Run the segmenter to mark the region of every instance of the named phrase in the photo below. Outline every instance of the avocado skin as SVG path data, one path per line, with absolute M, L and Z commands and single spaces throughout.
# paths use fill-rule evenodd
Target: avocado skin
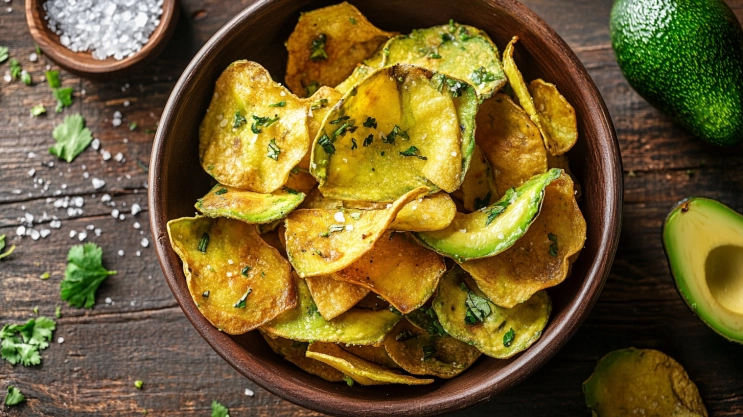
M 612 44 L 621 70 L 631 86 L 648 101 L 699 137 L 710 143 L 721 146 L 732 146 L 743 142 L 743 30 L 734 14 L 722 0 L 616 0 L 611 13 L 610 26 Z

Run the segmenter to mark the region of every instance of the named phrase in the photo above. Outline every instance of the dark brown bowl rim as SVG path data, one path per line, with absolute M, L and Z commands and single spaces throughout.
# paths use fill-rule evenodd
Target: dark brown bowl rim
M 47 27 L 37 27 L 37 16 L 39 16 L 39 8 L 45 0 L 26 0 L 25 7 L 27 25 L 32 37 L 43 53 L 64 69 L 77 75 L 102 76 L 110 74 L 118 74 L 141 63 L 147 62 L 157 57 L 172 36 L 180 11 L 180 0 L 164 0 L 163 7 L 163 13 L 160 17 L 160 22 L 151 35 L 148 42 L 143 46 L 141 50 L 129 57 L 119 60 L 109 57 L 104 60 L 97 60 L 92 64 L 85 62 L 75 61 L 57 49 L 66 47 L 59 42 L 59 37 L 51 33 Z M 89 54 L 89 52 L 78 52 L 68 51 L 72 54 Z M 44 20 L 42 15 L 39 20 Z M 170 3 L 171 7 L 165 7 Z
M 601 138 L 594 138 L 603 156 L 601 170 L 608 181 L 604 218 L 600 231 L 601 240 L 597 243 L 597 252 L 586 272 L 586 282 L 566 308 L 564 317 L 551 323 L 555 330 L 542 336 L 539 343 L 522 353 L 487 381 L 450 395 L 427 398 L 424 402 L 419 398 L 382 402 L 346 398 L 339 394 L 324 394 L 292 378 L 278 378 L 263 361 L 244 349 L 229 336 L 219 331 L 206 320 L 193 303 L 189 293 L 177 291 L 177 285 L 183 274 L 181 264 L 171 261 L 171 251 L 166 226 L 168 220 L 157 204 L 161 186 L 158 180 L 164 167 L 161 162 L 166 143 L 165 130 L 179 112 L 177 105 L 185 95 L 185 86 L 191 82 L 213 48 L 221 43 L 224 35 L 238 26 L 249 16 L 262 10 L 274 0 L 260 0 L 242 11 L 215 33 L 194 57 L 179 79 L 165 107 L 153 145 L 150 165 L 148 202 L 151 227 L 158 257 L 166 279 L 176 300 L 190 322 L 207 342 L 221 357 L 238 371 L 266 390 L 284 399 L 313 410 L 340 415 L 372 415 L 376 416 L 403 415 L 432 415 L 459 410 L 486 402 L 492 397 L 517 385 L 542 366 L 558 352 L 578 329 L 594 305 L 609 274 L 618 244 L 621 227 L 623 191 L 622 165 L 617 138 L 608 110 L 596 86 L 575 54 L 558 34 L 533 12 L 516 0 L 487 0 L 519 13 L 538 24 L 538 31 L 545 42 L 558 47 L 564 52 L 566 70 L 574 71 L 585 101 L 595 106 L 595 113 L 591 120 L 605 135 Z

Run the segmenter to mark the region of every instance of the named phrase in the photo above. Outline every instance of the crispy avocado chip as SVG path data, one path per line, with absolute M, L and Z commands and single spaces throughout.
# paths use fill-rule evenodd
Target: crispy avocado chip
M 362 359 L 344 350 L 335 344 L 327 343 L 311 343 L 307 352 L 307 357 L 321 361 L 335 368 L 361 385 L 383 385 L 390 384 L 423 385 L 432 383 L 433 379 L 420 379 L 407 375 L 402 375 L 382 366 L 380 366 Z
M 305 342 L 300 342 L 278 337 L 275 338 L 261 331 L 262 335 L 271 349 L 277 354 L 306 372 L 331 382 L 338 382 L 343 381 L 344 374 L 332 367 L 322 362 L 306 357 L 306 354 L 309 343 Z
M 407 203 L 427 192 L 427 188 L 423 187 L 408 192 L 384 210 L 350 210 L 304 209 L 296 210 L 286 219 L 286 242 L 288 257 L 298 274 L 302 277 L 326 275 L 336 272 L 351 265 L 371 249 L 399 212 Z
M 440 276 L 445 272 L 446 268 L 442 258 L 435 253 L 419 245 L 405 234 L 387 231 L 376 242 L 371 250 L 367 252 L 351 265 L 330 275 L 330 277 L 366 288 L 378 294 L 403 314 L 409 313 L 424 304 L 433 294 L 437 288 Z
M 536 111 L 548 135 L 551 142 L 550 149 L 551 154 L 557 156 L 564 154 L 574 146 L 578 138 L 577 118 L 573 106 L 569 103 L 565 97 L 560 94 L 556 86 L 541 79 L 536 79 L 531 82 L 528 89 L 532 97 Z
M 484 101 L 481 105 L 477 117 L 476 143 L 494 170 L 496 187 L 499 192 L 504 192 L 510 188 L 518 187 L 535 175 L 543 174 L 548 168 L 548 155 L 539 131 L 530 119 L 528 115 L 505 94 L 497 94 L 492 98 Z
M 495 184 L 495 180 L 491 166 L 479 148 L 475 146 L 475 151 L 472 158 L 469 169 L 461 186 L 462 197 L 464 208 L 470 211 L 475 211 L 490 205 L 491 201 L 495 201 L 498 197 L 498 191 Z
M 438 293 L 433 302 L 433 307 L 442 326 L 449 335 L 465 343 L 475 347 L 488 356 L 503 359 L 508 358 L 526 349 L 538 340 L 548 321 L 551 310 L 551 300 L 545 291 L 539 291 L 528 300 L 510 309 L 501 308 L 490 302 L 472 282 L 466 283 L 464 271 L 456 266 L 442 277 Z
M 349 76 L 358 63 L 370 57 L 395 33 L 383 31 L 371 24 L 357 8 L 347 2 L 318 9 L 303 13 L 287 42 L 288 58 L 285 83 L 296 95 L 309 96 L 320 86 L 335 86 Z
M 213 96 L 199 130 L 199 155 L 202 167 L 221 184 L 262 193 L 270 193 L 280 188 L 286 182 L 290 172 L 302 159 L 307 152 L 310 141 L 307 126 L 307 114 L 304 102 L 292 94 L 285 88 L 272 80 L 270 74 L 258 63 L 247 61 L 236 61 L 229 66 L 217 80 Z
M 629 415 L 707 417 L 707 411 L 697 388 L 684 369 L 678 362 L 658 350 L 629 348 L 614 351 L 603 357 L 598 363 L 592 376 L 582 384 L 586 403 L 594 416 L 609 417 L 621 417 Z
M 474 86 L 478 95 L 483 98 L 488 98 L 506 83 L 506 77 L 500 63 L 498 50 L 487 35 L 479 29 L 451 22 L 447 25 L 434 26 L 430 28 L 414 30 L 411 34 L 395 36 L 385 44 L 383 66 L 387 66 L 401 63 L 421 66 L 457 79 L 463 80 Z
M 453 258 L 458 262 L 494 256 L 508 249 L 526 233 L 540 211 L 544 197 L 546 186 L 561 176 L 562 170 L 553 169 L 544 174 L 534 177 L 516 189 L 509 189 L 500 200 L 489 206 L 473 213 L 465 214 L 457 213 L 453 222 L 445 229 L 438 231 L 418 233 L 414 234 L 420 243 L 440 254 Z
M 295 192 L 278 191 L 272 194 L 256 193 L 218 184 L 211 189 L 204 197 L 198 200 L 195 206 L 203 215 L 210 217 L 224 217 L 254 224 L 268 224 L 284 218 L 302 202 L 305 196 L 303 193 Z
M 403 369 L 408 372 L 415 375 L 431 375 L 446 379 L 454 377 L 466 370 L 482 354 L 478 349 L 451 337 L 447 336 L 443 337 L 429 334 L 413 325 L 406 320 L 401 320 L 385 340 L 384 347 L 389 357 Z
M 350 353 L 362 359 L 381 366 L 394 369 L 401 369 L 399 365 L 394 361 L 392 360 L 383 346 L 373 346 L 369 345 L 365 346 L 341 346 L 340 347 Z
M 337 280 L 327 276 L 305 277 L 308 288 L 315 303 L 320 313 L 325 320 L 331 320 L 349 310 L 368 294 L 370 290 L 352 283 Z
M 575 176 L 571 171 L 568 157 L 565 153 L 564 155 L 556 156 L 548 155 L 548 168 L 557 168 L 562 169 L 565 173 L 569 175 L 573 181 L 575 190 L 575 199 L 580 200 L 582 196 L 582 188 L 580 184 Z
M 528 300 L 535 292 L 560 284 L 568 275 L 571 261 L 582 249 L 586 236 L 586 223 L 575 200 L 572 180 L 564 172 L 562 176 L 547 186 L 541 212 L 523 237 L 518 240 L 511 248 L 496 256 L 463 262 L 459 265 L 471 275 L 479 288 L 493 303 L 501 307 L 510 308 Z
M 549 152 L 554 155 L 560 155 L 558 149 L 554 147 L 553 141 L 550 137 L 545 124 L 536 108 L 525 81 L 513 58 L 514 48 L 519 39 L 518 36 L 514 36 L 505 49 L 503 57 L 503 68 L 509 83 L 520 105 L 540 131 L 544 145 Z
M 182 260 L 189 290 L 194 301 L 200 311 L 215 327 L 228 334 L 241 334 L 256 328 L 297 305 L 297 292 L 290 265 L 276 249 L 265 243 L 257 232 L 255 226 L 240 221 L 223 218 L 194 217 L 171 220 L 167 226 L 172 247 Z
M 351 75 L 342 82 L 335 87 L 336 91 L 344 95 L 360 82 L 372 73 L 377 67 L 373 67 L 362 64 L 358 64 L 354 70 Z
M 321 128 L 323 120 L 327 114 L 332 108 L 342 97 L 345 92 L 338 91 L 330 87 L 324 86 L 319 89 L 310 97 L 303 99 L 307 108 L 308 118 L 308 124 L 309 140 L 308 149 L 311 148 L 312 142 Z M 297 167 L 308 171 L 311 157 L 311 152 L 308 151 Z
M 353 308 L 332 320 L 326 320 L 320 315 L 317 307 L 312 298 L 308 288 L 306 282 L 295 274 L 295 278 L 298 296 L 298 304 L 294 309 L 287 311 L 260 328 L 272 336 L 307 342 L 315 341 L 356 345 L 367 345 L 380 344 L 388 333 L 400 319 L 400 316 L 388 310 L 372 311 Z
M 439 188 L 449 192 L 459 188 L 474 148 L 474 121 L 478 104 L 474 90 L 464 82 L 450 79 L 422 68 L 408 65 L 397 65 L 377 70 L 346 94 L 327 116 L 314 142 L 311 169 L 324 196 L 343 200 L 391 202 L 412 189 L 427 185 L 434 192 Z M 447 85 L 452 80 L 457 87 L 452 92 Z

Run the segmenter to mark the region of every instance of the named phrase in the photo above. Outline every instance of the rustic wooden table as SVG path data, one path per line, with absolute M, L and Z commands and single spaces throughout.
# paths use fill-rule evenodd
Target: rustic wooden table
M 36 63 L 28 60 L 35 47 L 26 26 L 23 1 L 13 0 L 0 7 L 0 42 L 34 76 L 35 86 L 28 87 L 19 81 L 0 84 L 0 229 L 18 248 L 10 258 L 0 263 L 0 325 L 28 320 L 37 306 L 41 315 L 54 316 L 55 306 L 63 306 L 52 346 L 42 352 L 42 365 L 28 368 L 0 361 L 0 390 L 15 384 L 29 398 L 25 404 L 11 409 L 0 407 L 0 416 L 37 415 L 63 416 L 138 415 L 146 410 L 151 415 L 206 416 L 214 399 L 230 407 L 233 416 L 316 416 L 257 387 L 218 357 L 186 320 L 164 281 L 153 248 L 142 246 L 142 238 L 151 238 L 147 218 L 147 176 L 143 167 L 148 164 L 154 128 L 169 94 L 182 70 L 208 37 L 252 1 L 182 0 L 183 12 L 174 37 L 164 54 L 147 69 L 126 79 L 91 82 L 62 72 L 63 85 L 75 88 L 75 104 L 60 115 L 51 112 L 31 120 L 28 109 L 41 102 L 51 111 L 55 106 L 49 87 L 40 79 L 46 66 L 54 64 L 42 56 Z M 743 212 L 743 153 L 740 148 L 721 150 L 698 141 L 646 103 L 627 85 L 614 60 L 607 28 L 611 0 L 525 0 L 526 5 L 543 17 L 575 50 L 597 84 L 611 112 L 619 138 L 625 169 L 624 227 L 614 267 L 601 296 L 588 319 L 571 341 L 542 369 L 513 390 L 459 415 L 586 415 L 581 386 L 601 356 L 612 350 L 630 346 L 661 349 L 682 363 L 699 388 L 711 415 L 743 415 L 743 347 L 721 339 L 694 317 L 675 292 L 659 238 L 662 219 L 677 200 L 693 194 L 714 197 Z M 101 285 L 94 310 L 68 308 L 58 295 L 69 247 L 79 241 L 69 236 L 73 230 L 104 247 L 104 265 L 119 272 Z M 48 154 L 52 128 L 70 113 L 80 112 L 104 150 L 125 156 L 125 162 L 104 161 L 100 153 L 88 148 L 70 165 Z M 25 214 L 58 216 L 63 224 L 44 239 L 16 238 L 16 230 Z M 54 208 L 54 200 L 68 196 L 84 197 L 83 214 L 70 217 L 65 209 Z M 111 216 L 112 207 L 100 199 L 107 192 L 126 218 L 120 221 Z M 743 20 L 743 0 L 727 0 L 739 18 Z M 91 178 L 105 179 L 105 189 L 94 191 Z M 124 114 L 121 127 L 111 125 L 115 111 Z M 136 202 L 144 211 L 132 216 L 129 209 Z M 134 389 L 134 380 L 144 380 L 143 390 Z M 38 279 L 44 271 L 52 272 L 49 280 Z M 132 132 L 128 127 L 132 121 L 140 126 Z M 99 237 L 87 227 L 102 229 Z M 49 228 L 48 220 L 34 228 Z M 246 387 L 256 394 L 245 396 Z

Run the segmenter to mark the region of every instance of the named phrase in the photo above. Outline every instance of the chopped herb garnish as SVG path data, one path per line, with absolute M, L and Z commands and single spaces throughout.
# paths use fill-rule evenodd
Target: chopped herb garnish
M 145 133 L 148 134 L 155 134 L 156 132 L 156 130 L 154 129 L 145 129 Z
M 503 345 L 506 347 L 510 347 L 515 337 L 515 332 L 512 327 L 511 329 L 510 327 L 509 331 L 504 334 L 503 339 Z
M 355 138 L 353 138 L 351 139 L 352 143 L 351 150 L 357 149 L 358 148 L 357 143 Z
M 39 278 L 43 280 L 46 280 L 50 278 L 50 272 L 46 271 L 40 275 Z
M 251 268 L 250 266 L 246 266 L 241 270 L 241 274 L 246 277 L 248 276 L 248 272 L 249 272 Z
M 212 408 L 212 412 L 211 417 L 230 417 L 228 408 L 216 401 L 213 401 L 211 406 Z
M 129 128 L 130 131 L 134 131 L 138 126 L 139 125 L 135 122 L 131 122 L 133 123 L 130 123 Z
M 328 134 L 324 134 L 318 141 L 318 143 L 324 150 L 327 154 L 334 154 L 335 152 L 335 147 L 332 142 L 327 135 Z
M 252 292 L 252 288 L 248 288 L 246 292 L 237 302 L 233 307 L 236 308 L 245 308 L 246 306 L 246 302 L 248 295 Z
M 268 150 L 267 157 L 277 161 L 281 152 L 280 148 L 279 147 L 276 143 L 275 138 L 274 138 L 272 139 L 271 139 L 268 145 Z
M 404 329 L 396 335 L 395 338 L 396 341 L 404 341 L 409 340 L 416 337 L 416 335 L 406 329 Z
M 369 117 L 368 116 L 365 122 L 364 120 L 363 126 L 367 127 L 368 128 L 375 128 L 377 127 L 377 123 L 375 118 Z
M 261 277 L 265 277 L 266 275 L 265 271 L 261 271 Z
M 221 188 L 221 189 L 215 192 L 215 195 L 222 195 L 227 193 L 228 191 L 229 190 L 225 188 Z
M 456 29 L 456 23 L 452 20 L 454 19 L 450 19 L 448 24 L 449 24 L 448 30 L 450 33 L 454 33 Z
M 319 311 L 317 305 L 313 302 L 308 306 L 307 313 L 308 315 L 313 316 L 318 315 L 319 313 Z
M 345 136 L 347 130 L 349 126 L 349 124 L 347 123 L 345 123 L 342 125 L 333 132 L 333 137 L 336 138 L 340 136 Z
M 284 107 L 286 106 L 286 102 L 285 100 L 280 102 L 274 103 L 269 105 L 269 107 Z
M 305 86 L 306 94 L 308 96 L 310 96 L 314 94 L 319 88 L 320 87 L 318 82 L 317 81 L 313 81 Z
M 442 57 L 438 52 L 434 51 L 433 51 L 427 56 L 432 59 L 441 59 Z
M 311 104 L 311 110 L 314 110 L 325 107 L 328 103 L 328 99 L 323 98 Z
M 356 19 L 353 17 L 349 17 L 349 21 L 352 25 L 356 25 L 357 23 Z
M 1 63 L 7 60 L 9 56 L 9 48 L 7 47 L 0 47 L 0 63 Z
M 342 116 L 337 119 L 333 120 L 328 123 L 332 124 L 338 124 L 346 120 L 350 119 L 350 116 L 346 115 L 347 116 Z
M 462 92 L 468 88 L 468 85 L 462 81 L 450 78 L 446 78 L 446 83 L 451 93 L 452 97 L 457 97 L 461 96 Z
M 401 155 L 406 156 L 414 156 L 422 160 L 427 160 L 427 157 L 419 155 L 419 150 L 416 146 L 411 146 L 406 150 L 398 153 Z
M 33 107 L 32 106 L 30 113 L 32 117 L 36 117 L 42 114 L 46 113 L 46 109 L 44 105 L 43 104 L 39 104 Z
M 136 380 L 134 383 L 135 388 L 140 389 L 142 389 L 143 385 L 143 381 L 141 380 Z
M 20 363 L 24 366 L 38 365 L 41 362 L 40 351 L 47 348 L 52 337 L 52 333 L 56 326 L 55 321 L 44 316 L 29 320 L 24 324 L 5 325 L 0 330 L 0 343 L 2 347 L 0 354 L 1 357 L 13 365 Z
M 72 102 L 72 97 L 73 87 L 68 87 L 66 88 L 59 88 L 53 90 L 53 94 L 56 100 L 57 100 L 57 104 L 55 110 L 58 113 L 62 112 L 65 107 L 71 106 Z
M 340 232 L 344 230 L 345 226 L 341 224 L 336 224 L 329 226 L 329 230 L 321 233 L 320 234 L 321 237 L 328 237 L 331 235 L 329 234 Z
M 16 405 L 24 401 L 27 398 L 23 395 L 19 389 L 9 384 L 7 391 L 4 401 L 4 405 L 11 406 Z
M 490 201 L 492 197 L 492 193 L 493 192 L 489 191 L 484 198 L 481 199 L 476 197 L 474 201 L 474 210 L 476 211 L 486 207 L 490 204 Z
M 10 59 L 9 63 L 10 69 L 10 73 L 13 80 L 14 80 L 20 77 L 22 70 L 22 68 L 19 62 L 15 59 Z
M 428 345 L 422 347 L 424 354 L 423 359 L 424 361 L 434 357 L 436 352 L 436 348 L 434 346 Z
M 348 376 L 344 375 L 343 379 L 347 384 L 349 387 L 353 387 L 354 383 L 354 380 Z
M 465 319 L 465 323 L 469 325 L 474 325 L 482 322 L 490 315 L 492 311 L 488 300 L 474 293 L 463 283 L 461 283 L 461 289 L 467 292 L 467 297 L 465 301 L 466 312 Z
M 363 142 L 363 146 L 366 147 L 367 147 L 372 144 L 373 140 L 373 134 L 371 134 L 365 138 Z
M 56 306 L 55 309 L 55 317 L 57 318 L 61 318 L 61 308 L 60 306 Z
M 498 202 L 493 205 L 490 209 L 487 217 L 485 226 L 489 226 L 498 216 L 504 212 L 511 203 L 511 201 L 515 195 L 515 188 L 511 188 L 507 190 L 503 198 Z
M 385 155 L 385 153 L 383 150 L 380 155 L 383 156 Z
M 449 33 L 445 33 L 443 34 L 442 35 L 442 43 L 448 42 L 450 41 L 454 41 L 455 39 L 453 35 Z
M 45 74 L 48 83 L 51 89 L 52 88 L 57 88 L 61 87 L 61 83 L 59 79 L 59 71 L 57 70 L 54 70 L 50 71 L 46 71 Z
M 252 133 L 258 134 L 262 132 L 261 126 L 268 127 L 274 123 L 279 120 L 279 116 L 275 114 L 274 118 L 266 117 L 261 117 L 254 115 L 251 117 L 255 120 L 251 126 Z
M 410 138 L 407 132 L 400 129 L 399 126 L 395 125 L 389 135 L 385 136 L 387 137 L 383 139 L 383 142 L 393 144 L 395 143 L 395 139 L 396 137 L 400 137 L 404 140 L 409 140 Z
M 470 79 L 477 85 L 480 85 L 489 82 L 495 81 L 495 77 L 494 74 L 488 71 L 482 66 L 481 66 L 470 75 Z
M 33 81 L 32 78 L 32 76 L 27 71 L 23 70 L 21 72 L 21 79 L 23 83 L 27 85 L 31 85 Z
M 548 238 L 552 243 L 549 248 L 549 253 L 552 257 L 556 257 L 558 253 L 558 245 L 557 236 L 552 233 L 548 233 Z
M 206 253 L 210 238 L 208 232 L 204 232 L 202 236 L 198 245 L 198 250 L 203 253 Z
M 325 44 L 327 40 L 327 36 L 324 34 L 320 34 L 316 39 L 312 41 L 310 49 L 310 59 L 313 61 L 323 60 L 327 60 L 328 56 L 325 50 Z
M 350 217 L 355 220 L 359 220 L 361 216 L 361 213 L 359 212 L 353 212 L 349 214 Z
M 69 250 L 68 257 L 68 263 L 60 286 L 61 290 L 60 292 L 61 298 L 69 303 L 69 305 L 77 307 L 92 308 L 95 303 L 95 298 L 96 292 L 101 283 L 109 276 L 118 273 L 115 271 L 110 271 L 105 269 L 102 265 L 102 249 L 93 243 L 85 243 L 87 244 L 74 246 Z
M 203 291 L 202 296 L 204 298 L 209 298 L 210 294 L 210 291 L 208 290 L 204 292 Z
M 474 37 L 470 35 L 467 29 L 463 26 L 461 26 L 459 32 L 460 38 L 462 41 L 466 41 Z
M 236 129 L 247 123 L 247 119 L 243 116 L 239 110 L 236 110 L 233 119 L 233 129 Z
M 294 195 L 298 195 L 299 193 L 299 192 L 289 187 L 284 187 L 283 189 L 288 193 Z
M 57 143 L 49 149 L 50 153 L 68 162 L 72 162 L 92 141 L 92 135 L 89 129 L 85 127 L 85 120 L 79 113 L 65 117 L 63 123 L 54 128 L 52 135 Z
M 0 254 L 0 259 L 2 259 L 12 254 L 15 249 L 15 244 L 8 249 L 8 251 L 1 253 Z M 6 240 L 6 236 L 7 235 L 4 234 L 0 235 L 0 252 L 2 252 L 4 249 L 6 245 L 5 238 Z

